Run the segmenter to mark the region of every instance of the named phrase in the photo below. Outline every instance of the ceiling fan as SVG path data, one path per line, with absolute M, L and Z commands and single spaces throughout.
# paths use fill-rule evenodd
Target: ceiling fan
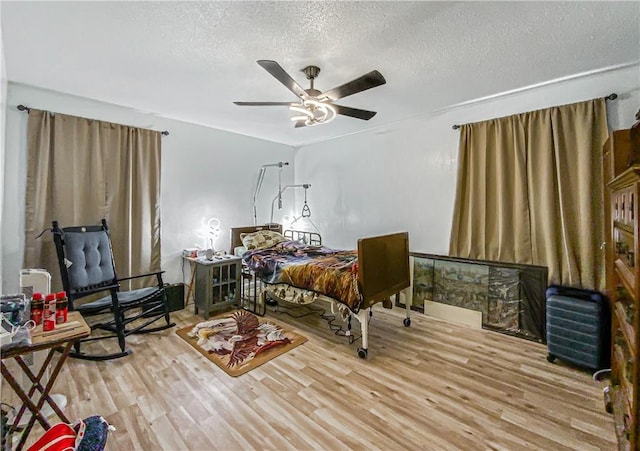
M 338 105 L 333 101 L 385 84 L 387 80 L 376 70 L 367 73 L 351 81 L 327 91 L 322 92 L 314 88 L 314 80 L 320 72 L 320 68 L 316 66 L 308 66 L 301 70 L 310 82 L 310 88 L 305 90 L 275 61 L 269 60 L 260 60 L 256 62 L 297 96 L 299 100 L 295 102 L 233 102 L 240 106 L 287 106 L 298 115 L 291 118 L 295 123 L 295 127 L 312 126 L 330 122 L 339 114 L 363 120 L 368 120 L 375 116 L 377 112 Z

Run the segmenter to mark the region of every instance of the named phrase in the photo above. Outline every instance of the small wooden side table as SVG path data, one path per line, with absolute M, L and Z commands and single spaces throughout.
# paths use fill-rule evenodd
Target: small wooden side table
M 195 265 L 195 277 L 193 290 L 194 296 L 194 313 L 198 314 L 200 307 L 204 312 L 204 318 L 208 319 L 211 313 L 239 305 L 241 289 L 242 258 L 235 256 L 228 255 L 215 257 L 211 260 L 200 257 L 196 258 L 184 257 Z
M 54 401 L 49 394 L 62 367 L 67 358 L 71 348 L 75 341 L 90 335 L 91 330 L 79 312 L 68 312 L 68 322 L 56 325 L 56 330 L 44 332 L 41 325 L 36 327 L 32 332 L 32 344 L 27 346 L 17 346 L 1 350 L 1 374 L 23 403 L 9 428 L 7 432 L 8 436 L 16 431 L 23 415 L 27 409 L 31 412 L 31 417 L 24 429 L 16 450 L 22 449 L 36 420 L 47 431 L 51 426 L 41 411 L 46 401 L 62 422 L 71 423 Z M 5 364 L 6 359 L 14 359 L 33 385 L 25 392 Z M 33 373 L 22 357 L 27 354 L 48 349 L 48 354 L 37 375 Z M 45 388 L 40 382 L 51 364 L 53 369 Z M 62 352 L 57 362 L 53 366 L 53 357 L 56 353 L 57 348 L 62 348 Z M 35 403 L 31 398 L 38 391 L 40 396 Z

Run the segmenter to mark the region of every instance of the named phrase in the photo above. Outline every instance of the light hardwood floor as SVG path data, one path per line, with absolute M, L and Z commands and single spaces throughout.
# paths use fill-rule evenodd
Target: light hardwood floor
M 604 411 L 601 389 L 592 382 L 590 375 L 560 363 L 548 364 L 544 345 L 493 332 L 462 327 L 413 313 L 411 328 L 402 327 L 403 309 L 375 309 L 370 325 L 369 359 L 363 361 L 356 356 L 357 343 L 349 346 L 344 337 L 335 336 L 324 321 L 315 316 L 295 320 L 281 314 L 267 313 L 308 337 L 308 342 L 244 375 L 233 379 L 180 339 L 174 329 L 150 335 L 131 337 L 129 342 L 134 354 L 111 362 L 91 362 L 69 359 L 53 391 L 68 395 L 67 413 L 72 420 L 99 413 L 118 429 L 109 436 L 108 450 L 341 450 L 345 449 L 510 450 L 532 449 L 547 450 L 615 450 L 613 421 Z M 180 327 L 201 320 L 185 309 L 172 315 Z M 8 388 L 3 385 L 3 399 Z

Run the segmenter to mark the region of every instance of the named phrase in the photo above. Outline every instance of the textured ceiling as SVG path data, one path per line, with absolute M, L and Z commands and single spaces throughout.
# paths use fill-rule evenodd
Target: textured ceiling
M 4 2 L 0 3 L 8 80 L 134 108 L 138 110 L 296 146 L 344 135 L 444 108 L 451 105 L 587 71 L 637 61 L 640 56 L 640 2 L 217 2 Z M 287 107 L 236 107 L 232 101 L 295 101 L 296 97 L 255 62 L 260 59 L 275 59 L 305 89 L 309 84 L 299 69 L 311 64 L 322 68 L 315 87 L 323 92 L 377 68 L 385 77 L 388 84 L 340 100 L 340 104 L 379 112 L 370 122 L 340 116 L 331 124 L 294 130 Z

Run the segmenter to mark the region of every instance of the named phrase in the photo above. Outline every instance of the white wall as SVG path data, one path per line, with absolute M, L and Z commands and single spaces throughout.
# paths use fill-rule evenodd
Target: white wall
M 2 29 L 0 24 L 0 243 L 2 244 L 4 216 L 4 190 L 5 168 L 5 141 L 6 121 L 7 99 L 7 79 L 5 58 L 4 51 L 4 43 L 2 37 Z M 0 257 L 0 277 L 3 273 L 3 259 Z M 3 277 L 0 278 L 0 293 L 5 293 L 3 290 Z M 0 23 L 1 25 L 1 13 L 0 11 Z
M 290 164 L 283 172 L 283 184 L 293 184 L 293 147 L 164 118 L 127 108 L 17 84 L 9 83 L 7 108 L 6 167 L 4 185 L 6 200 L 3 211 L 2 244 L 3 279 L 6 291 L 18 291 L 19 271 L 22 265 L 24 249 L 24 210 L 26 167 L 26 134 L 27 114 L 17 110 L 16 105 L 21 104 L 40 109 L 157 130 L 167 130 L 171 134 L 162 138 L 161 208 L 162 216 L 162 269 L 166 271 L 165 282 L 177 282 L 182 280 L 182 249 L 197 244 L 204 245 L 204 239 L 198 236 L 203 218 L 217 217 L 222 223 L 222 232 L 215 248 L 229 250 L 229 227 L 253 225 L 251 194 L 261 165 L 289 160 Z M 268 221 L 272 198 L 277 194 L 277 169 L 267 171 L 260 199 L 258 221 Z M 285 204 L 294 202 L 291 197 L 285 199 Z
M 352 249 L 359 237 L 404 230 L 410 231 L 411 251 L 447 254 L 457 163 L 458 132 L 451 129 L 452 124 L 472 122 L 617 93 L 620 99 L 608 103 L 611 129 L 628 128 L 634 121 L 634 115 L 640 105 L 639 66 L 634 66 L 576 78 L 422 116 L 370 131 L 304 147 L 295 151 L 287 146 L 164 118 L 131 109 L 12 83 L 8 87 L 8 99 L 1 108 L 6 114 L 6 131 L 4 173 L 4 204 L 0 216 L 0 240 L 2 247 L 2 277 L 4 292 L 17 291 L 24 246 L 24 205 L 26 166 L 26 114 L 15 110 L 18 103 L 51 111 L 171 132 L 163 141 L 162 172 L 162 264 L 168 283 L 182 280 L 180 250 L 202 242 L 197 233 L 201 220 L 213 216 L 221 219 L 223 229 L 217 248 L 228 248 L 229 227 L 252 224 L 251 197 L 260 165 L 288 161 L 292 164 L 283 171 L 283 184 L 312 183 L 308 195 L 313 221 L 322 233 L 327 245 Z M 259 204 L 259 223 L 268 221 L 272 200 L 277 192 L 277 169 L 271 168 L 267 173 Z M 300 214 L 303 190 L 289 190 L 285 196 L 285 208 L 274 217 L 277 222 L 283 214 Z
M 610 129 L 630 128 L 634 121 L 634 115 L 640 106 L 640 90 L 639 65 L 579 77 L 429 114 L 373 130 L 303 147 L 296 151 L 295 162 L 296 183 L 307 182 L 313 184 L 309 194 L 314 222 L 322 233 L 325 244 L 333 247 L 354 248 L 359 237 L 402 231 L 410 232 L 410 247 L 412 251 L 447 255 L 455 190 L 459 132 L 452 129 L 452 125 L 478 121 L 605 96 L 613 92 L 619 95 L 618 100 L 608 102 Z

